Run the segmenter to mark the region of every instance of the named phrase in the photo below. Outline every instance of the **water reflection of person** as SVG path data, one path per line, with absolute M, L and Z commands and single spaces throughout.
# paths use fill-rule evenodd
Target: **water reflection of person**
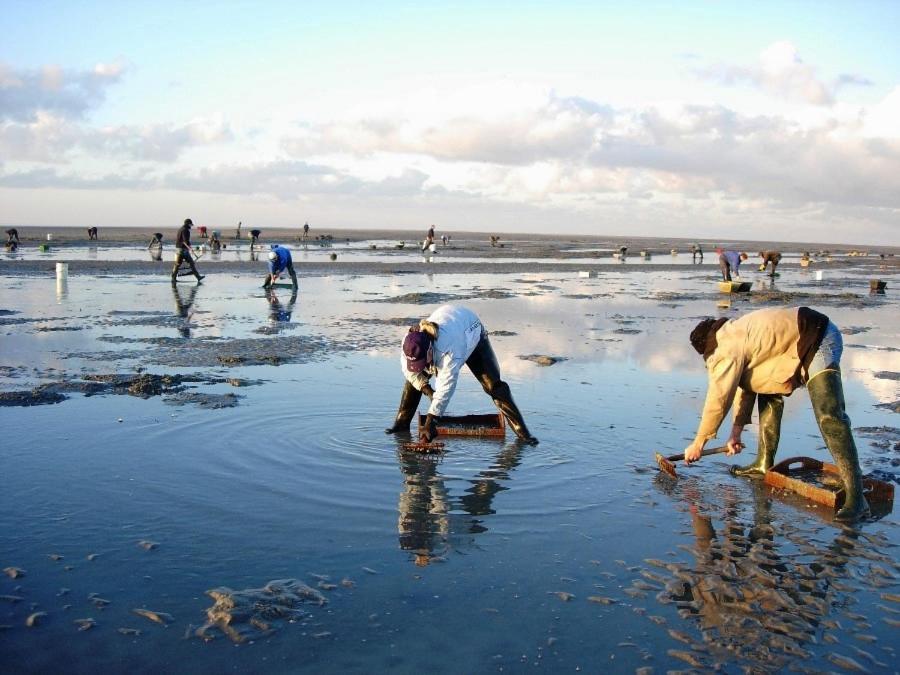
M 192 309 L 199 286 L 197 285 L 186 287 L 186 295 L 182 295 L 182 287 L 173 284 L 172 289 L 173 295 L 176 305 L 176 315 L 183 320 L 179 326 L 178 331 L 181 336 L 185 338 L 191 338 L 191 333 L 190 323 L 193 314 Z
M 469 480 L 470 484 L 462 497 L 452 497 L 439 470 L 439 463 L 434 456 L 402 451 L 398 454 L 404 485 L 398 501 L 398 534 L 400 549 L 413 552 L 416 566 L 426 566 L 436 558 L 445 556 L 453 547 L 461 548 L 473 535 L 488 531 L 481 518 L 495 513 L 492 500 L 499 493 L 509 488 L 503 484 L 509 480 L 511 471 L 519 465 L 524 444 L 516 443 L 503 446 L 492 465 Z
M 731 487 L 723 495 L 723 506 L 711 509 L 702 495 L 700 484 L 683 481 L 676 484 L 661 475 L 657 483 L 669 496 L 682 496 L 689 505 L 692 532 L 695 539 L 694 562 L 666 568 L 675 576 L 664 591 L 686 619 L 696 623 L 702 638 L 704 656 L 697 652 L 698 660 L 709 659 L 710 666 L 724 657 L 735 660 L 749 672 L 777 672 L 808 654 L 805 646 L 817 643 L 818 635 L 832 608 L 847 604 L 837 595 L 848 588 L 834 581 L 848 577 L 849 551 L 843 540 L 852 538 L 853 530 L 835 529 L 835 542 L 829 546 L 801 537 L 801 542 L 811 550 L 801 557 L 784 550 L 784 544 L 777 539 L 771 511 L 771 494 L 762 482 L 749 483 L 753 513 L 749 523 L 741 515 L 742 497 Z M 719 513 L 720 525 L 715 524 L 713 512 Z
M 274 324 L 285 323 L 289 323 L 292 317 L 292 313 L 298 297 L 298 289 L 294 288 L 286 305 L 283 305 L 272 287 L 266 289 L 266 298 L 269 304 L 269 321 Z

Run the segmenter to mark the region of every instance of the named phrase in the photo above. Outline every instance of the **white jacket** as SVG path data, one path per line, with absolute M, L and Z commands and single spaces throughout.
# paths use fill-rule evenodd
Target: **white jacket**
M 480 320 L 474 312 L 462 306 L 449 304 L 439 307 L 426 319 L 438 325 L 438 336 L 433 346 L 434 366 L 419 373 L 409 372 L 406 368 L 406 358 L 401 349 L 401 368 L 406 379 L 419 391 L 427 383 L 432 375 L 437 375 L 434 393 L 428 413 L 437 416 L 443 415 L 456 388 L 460 370 L 474 351 L 484 333 L 484 329 Z

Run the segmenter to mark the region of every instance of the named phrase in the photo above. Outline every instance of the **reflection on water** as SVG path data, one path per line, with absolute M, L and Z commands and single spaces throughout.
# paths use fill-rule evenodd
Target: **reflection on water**
M 750 514 L 741 502 L 748 497 L 729 485 L 714 491 L 691 479 L 677 483 L 660 473 L 653 484 L 663 493 L 683 504 L 690 516 L 693 545 L 682 547 L 693 556 L 688 562 L 647 560 L 659 570 L 642 573 L 659 592 L 656 598 L 663 605 L 672 603 L 692 631 L 670 631 L 670 635 L 690 650 L 669 650 L 669 655 L 692 666 L 717 670 L 724 662 L 755 672 L 777 672 L 814 657 L 813 650 L 819 643 L 838 644 L 848 616 L 858 623 L 857 631 L 868 629 L 876 618 L 871 612 L 867 617 L 848 611 L 861 584 L 874 589 L 885 586 L 878 578 L 896 579 L 884 565 L 893 563 L 892 557 L 878 550 L 885 540 L 864 534 L 864 526 L 850 527 L 811 525 L 803 519 L 773 513 L 773 492 L 761 481 L 749 480 Z M 826 656 L 831 664 L 855 671 L 854 659 L 870 667 L 887 668 L 876 654 L 851 645 Z M 872 644 L 877 639 L 868 640 L 858 631 L 857 639 Z
M 178 331 L 182 338 L 191 338 L 191 320 L 193 316 L 192 310 L 200 284 L 195 285 L 172 284 L 172 291 L 176 309 L 176 316 L 182 320 L 179 322 Z
M 461 496 L 452 496 L 446 485 L 447 479 L 440 472 L 440 456 L 397 450 L 404 484 L 398 503 L 398 532 L 400 548 L 413 554 L 416 566 L 426 566 L 432 562 L 445 560 L 450 551 L 463 552 L 474 545 L 473 535 L 488 531 L 482 517 L 494 514 L 493 502 L 495 495 L 510 488 L 503 483 L 509 480 L 511 471 L 521 462 L 522 443 L 513 443 L 502 447 L 490 467 L 467 479 L 469 485 Z

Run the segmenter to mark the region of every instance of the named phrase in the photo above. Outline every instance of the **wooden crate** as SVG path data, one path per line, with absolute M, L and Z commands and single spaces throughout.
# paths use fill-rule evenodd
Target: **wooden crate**
M 835 465 L 807 457 L 795 457 L 786 459 L 770 468 L 765 475 L 765 483 L 772 487 L 791 491 L 817 503 L 836 510 L 842 506 L 845 498 L 843 487 L 829 487 L 828 484 L 842 485 L 839 472 Z M 890 483 L 872 478 L 863 478 L 863 487 L 865 496 L 873 510 L 883 511 L 886 507 L 889 512 L 893 504 L 894 486 Z
M 478 436 L 499 437 L 505 437 L 505 418 L 500 414 L 474 414 L 458 416 L 438 416 L 435 421 L 438 435 Z M 426 415 L 419 414 L 419 429 L 425 424 Z

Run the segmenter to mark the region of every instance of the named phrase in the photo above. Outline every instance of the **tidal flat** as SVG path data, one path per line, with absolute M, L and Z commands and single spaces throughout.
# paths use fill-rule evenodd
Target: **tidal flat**
M 299 292 L 261 290 L 264 262 L 206 261 L 204 284 L 169 284 L 170 248 L 160 269 L 145 257 L 69 256 L 68 281 L 57 285 L 53 265 L 29 254 L 0 261 L 0 397 L 2 488 L 0 495 L 0 662 L 8 672 L 523 672 L 664 672 L 674 670 L 896 672 L 900 612 L 899 511 L 852 526 L 836 524 L 822 508 L 728 473 L 728 466 L 754 457 L 756 426 L 748 428 L 744 454 L 710 457 L 670 478 L 658 472 L 653 453 L 680 453 L 695 432 L 706 386 L 705 371 L 686 336 L 703 316 L 734 316 L 761 307 L 806 304 L 828 314 L 844 333 L 843 383 L 864 471 L 896 484 L 900 478 L 900 311 L 900 270 L 893 261 L 838 256 L 803 270 L 789 257 L 774 282 L 747 265 L 752 293 L 722 295 L 711 250 L 705 264 L 597 264 L 543 244 L 519 258 L 514 241 L 500 253 L 455 242 L 458 260 L 428 264 L 379 259 L 383 239 L 353 242 L 360 264 L 329 268 L 325 250 L 298 257 Z M 392 423 L 400 395 L 399 346 L 406 328 L 446 301 L 474 308 L 488 329 L 503 375 L 539 444 L 530 448 L 507 438 L 451 438 L 440 456 L 406 453 L 383 429 Z M 787 399 L 778 459 L 801 455 L 829 461 L 804 390 Z M 455 414 L 495 412 L 475 379 L 464 371 L 450 409 Z M 869 279 L 886 280 L 885 294 L 869 294 Z

